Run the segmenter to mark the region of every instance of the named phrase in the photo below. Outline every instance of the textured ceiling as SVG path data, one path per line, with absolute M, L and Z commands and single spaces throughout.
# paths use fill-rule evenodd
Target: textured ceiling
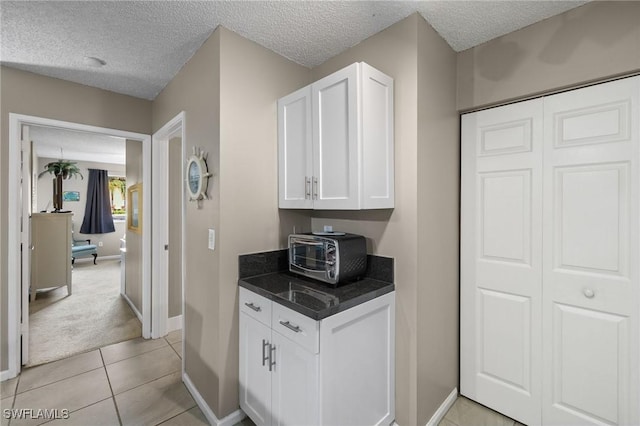
M 34 144 L 34 149 L 38 157 L 82 161 L 116 164 L 125 165 L 125 139 L 92 133 L 82 132 L 48 127 L 34 126 L 29 126 L 29 135 Z
M 154 99 L 157 95 L 216 28 L 222 25 L 304 66 L 313 67 L 415 12 L 419 12 L 456 51 L 461 51 L 585 3 L 587 1 L 536 1 L 514 0 L 492 1 L 74 1 L 0 1 L 1 43 L 0 60 L 4 65 L 146 99 Z M 100 67 L 87 63 L 87 57 L 96 57 L 106 61 L 106 66 Z

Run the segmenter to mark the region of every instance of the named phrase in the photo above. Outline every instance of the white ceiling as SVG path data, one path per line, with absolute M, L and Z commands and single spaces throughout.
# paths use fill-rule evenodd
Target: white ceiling
M 583 4 L 586 0 L 552 1 L 503 0 L 499 1 L 248 1 L 4 1 L 0 1 L 0 61 L 3 65 L 150 100 L 158 94 L 218 26 L 222 25 L 306 67 L 313 67 L 417 11 L 436 29 L 455 51 L 461 51 Z M 87 63 L 87 57 L 96 57 L 106 61 L 106 66 L 100 67 Z
M 49 127 L 29 126 L 29 136 L 34 144 L 34 149 L 38 157 L 104 163 L 124 165 L 126 161 L 126 140 L 121 138 L 92 133 L 75 131 Z

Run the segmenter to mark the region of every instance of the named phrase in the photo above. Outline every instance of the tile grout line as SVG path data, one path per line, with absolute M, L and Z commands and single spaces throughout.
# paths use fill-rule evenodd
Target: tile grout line
M 14 409 L 15 407 L 15 402 L 17 398 L 18 393 L 17 391 L 21 378 L 21 374 L 18 374 L 16 384 L 14 390 L 14 394 L 12 397 L 11 409 Z M 7 426 L 10 426 L 13 419 L 10 417 L 8 420 Z
M 189 411 L 195 407 L 197 407 L 197 403 L 195 406 L 188 409 L 173 416 L 167 419 L 166 419 L 159 423 L 156 423 L 155 426 L 160 426 L 165 423 L 185 413 Z
M 128 392 L 149 384 L 153 382 L 161 379 L 176 373 L 180 373 L 180 370 L 177 370 L 173 371 L 143 383 L 139 384 L 134 387 L 122 391 L 117 394 L 114 394 L 114 398 L 117 395 L 121 395 Z
M 193 409 L 193 407 L 190 408 L 177 414 L 176 415 L 164 420 L 161 422 L 156 424 L 155 426 L 160 426 L 165 423 Z M 180 358 L 181 358 L 173 346 L 173 344 L 167 340 L 166 336 L 162 337 L 167 343 Z M 182 342 L 178 342 L 176 343 L 180 343 Z M 197 403 L 195 406 L 197 407 Z M 165 377 L 167 376 L 162 376 Z
M 123 358 L 113 362 L 111 362 L 108 364 L 103 360 L 104 365 L 111 365 L 133 358 L 134 358 L 141 355 L 161 349 L 168 345 L 168 346 L 172 346 L 165 340 L 167 339 L 161 338 L 168 344 L 156 348 Z M 141 336 L 122 342 L 116 343 L 117 344 L 124 343 L 141 338 Z M 155 340 L 157 339 L 143 339 L 146 341 L 150 341 Z M 104 348 L 99 348 L 100 351 Z M 112 346 L 110 345 L 109 345 L 105 347 Z
M 168 376 L 177 372 L 181 373 L 181 367 L 176 370 L 168 373 L 139 384 L 129 389 L 124 390 L 115 395 L 112 389 L 113 396 L 122 394 L 150 383 L 152 382 Z M 130 359 L 150 353 L 157 350 L 164 349 L 165 346 L 162 347 L 126 359 Z M 179 359 L 181 359 L 170 345 L 168 345 Z M 118 361 L 109 365 L 114 365 L 122 361 Z M 106 369 L 107 365 L 108 364 L 104 364 Z M 108 377 L 108 372 L 107 375 Z
M 169 342 L 166 338 L 165 336 L 164 338 L 166 342 L 167 340 L 168 345 L 173 349 L 176 354 L 176 356 L 177 354 L 182 361 L 182 357 L 174 347 L 173 345 L 174 343 Z M 182 341 L 178 341 L 180 342 L 175 342 L 175 344 L 182 344 Z
M 126 389 L 116 394 L 112 391 L 113 395 L 119 395 L 150 383 L 154 381 L 172 374 L 177 373 L 175 372 L 181 373 L 181 366 L 176 370 L 175 370 L 163 375 L 149 380 L 145 382 L 139 384 L 129 389 Z M 164 345 L 163 347 L 155 349 L 156 350 L 151 351 L 128 358 L 126 359 L 130 359 L 150 353 L 157 350 L 164 349 Z M 181 359 L 177 354 L 173 348 L 171 348 L 173 352 L 177 356 L 180 361 Z M 112 366 L 122 361 L 119 361 L 108 365 Z M 104 364 L 106 370 L 107 365 L 108 364 Z M 170 347 L 172 345 L 167 345 Z M 107 375 L 108 377 L 108 372 Z
M 123 424 L 115 398 L 115 396 L 110 380 L 106 365 L 104 361 L 104 359 L 102 355 L 102 351 L 100 349 L 100 355 L 105 373 L 109 386 L 111 394 L 111 399 L 112 399 L 118 420 L 120 426 L 124 425 Z
M 25 393 L 30 392 L 34 390 L 40 389 L 44 387 L 58 383 L 68 379 L 73 378 L 99 369 L 103 366 L 99 366 L 83 372 L 82 372 L 50 382 L 42 385 L 31 388 L 28 389 L 20 392 L 16 392 L 16 395 Z M 34 368 L 36 367 L 31 367 Z
M 108 397 L 101 400 L 97 401 L 85 406 L 81 407 L 69 412 L 70 415 L 77 412 L 98 404 L 103 402 L 111 398 L 112 397 Z M 45 422 L 38 425 L 37 426 L 45 425 L 56 421 L 60 419 L 50 419 Z

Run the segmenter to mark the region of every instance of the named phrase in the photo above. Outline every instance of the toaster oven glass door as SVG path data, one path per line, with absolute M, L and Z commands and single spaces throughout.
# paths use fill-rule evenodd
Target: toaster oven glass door
M 311 272 L 325 272 L 327 269 L 327 242 L 297 239 L 292 242 L 292 256 L 291 263 L 298 267 Z

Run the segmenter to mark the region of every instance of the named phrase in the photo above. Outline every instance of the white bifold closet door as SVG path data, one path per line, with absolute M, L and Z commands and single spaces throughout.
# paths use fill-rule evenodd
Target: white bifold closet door
M 541 420 L 541 308 L 542 286 L 542 99 L 529 101 L 462 116 L 461 284 L 461 393 L 468 397 L 527 424 L 539 424 Z
M 640 77 L 634 77 L 462 116 L 462 157 L 461 393 L 526 424 L 640 424 L 640 330 L 639 326 L 640 156 Z

